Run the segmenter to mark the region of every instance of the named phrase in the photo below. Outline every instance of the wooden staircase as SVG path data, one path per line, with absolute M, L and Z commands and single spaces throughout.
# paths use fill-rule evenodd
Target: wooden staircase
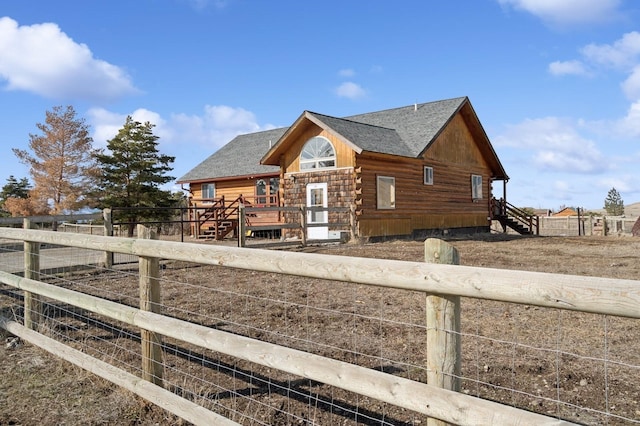
M 236 234 L 238 229 L 238 214 L 240 203 L 246 204 L 247 202 L 242 195 L 227 205 L 223 197 L 214 201 L 213 204 L 207 206 L 203 212 L 197 214 L 197 219 L 195 225 L 195 234 L 198 239 L 207 239 L 222 240 L 231 233 Z
M 493 200 L 494 219 L 500 222 L 505 233 L 508 227 L 521 235 L 539 235 L 539 220 L 538 216 L 531 215 L 503 200 Z

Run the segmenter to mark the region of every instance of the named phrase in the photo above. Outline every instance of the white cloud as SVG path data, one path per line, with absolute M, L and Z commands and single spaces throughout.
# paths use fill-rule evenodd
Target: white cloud
M 621 88 L 627 97 L 632 100 L 640 100 L 640 32 L 633 32 L 627 33 L 611 44 L 590 44 L 579 50 L 584 60 L 558 61 L 549 64 L 549 72 L 555 75 L 590 75 L 593 73 L 588 69 L 612 69 L 628 74 L 626 79 L 621 84 Z
M 20 27 L 16 21 L 8 17 L 2 17 L 0 21 L 0 79 L 6 80 L 6 89 L 28 91 L 48 98 L 66 99 L 109 100 L 138 92 L 133 85 L 129 76 L 120 68 L 102 60 L 95 59 L 87 45 L 76 43 L 64 33 L 53 22 Z
M 102 108 L 91 108 L 88 112 L 89 121 L 94 131 L 92 137 L 97 148 L 102 148 L 106 147 L 107 142 L 115 136 L 125 123 L 127 115 L 131 115 L 134 120 L 142 123 L 149 122 L 154 125 L 153 132 L 162 141 L 172 138 L 173 131 L 170 125 L 158 113 L 142 108 L 136 110 L 129 114 L 114 113 Z
M 621 87 L 626 97 L 632 100 L 636 100 L 640 99 L 640 65 L 636 65 L 631 73 L 627 78 L 621 85 Z
M 621 193 L 636 193 L 640 192 L 640 187 L 636 176 L 628 175 L 622 175 L 624 176 L 611 177 L 603 178 L 597 182 L 598 187 L 604 190 L 615 188 Z
M 530 13 L 549 24 L 562 26 L 580 24 L 608 21 L 618 18 L 619 15 L 618 8 L 621 3 L 621 0 L 498 0 L 500 4 Z
M 554 75 L 588 75 L 590 74 L 587 70 L 582 62 L 575 60 L 570 61 L 560 61 L 552 62 L 549 66 L 549 72 Z
M 617 122 L 615 126 L 616 132 L 624 136 L 635 138 L 640 136 L 640 101 L 635 101 L 637 102 L 632 103 L 627 112 L 626 116 Z
M 170 123 L 177 135 L 172 142 L 177 143 L 195 142 L 203 146 L 214 148 L 222 146 L 238 135 L 264 130 L 274 127 L 268 125 L 263 127 L 259 125 L 253 113 L 242 108 L 235 108 L 227 106 L 214 106 L 206 105 L 203 115 L 196 115 L 176 114 L 171 116 Z
M 353 82 L 345 82 L 339 86 L 336 90 L 336 94 L 340 97 L 348 98 L 353 100 L 362 98 L 366 96 L 366 91 L 359 85 Z
M 155 112 L 145 109 L 138 109 L 129 114 L 135 120 L 141 122 L 148 121 L 155 125 L 153 131 L 155 135 L 160 137 L 159 143 L 164 146 L 190 146 L 198 152 L 202 152 L 203 158 L 231 140 L 237 135 L 269 129 L 275 127 L 270 125 L 261 126 L 257 123 L 255 115 L 251 112 L 241 108 L 235 108 L 227 106 L 214 106 L 206 105 L 202 115 L 173 114 L 166 118 Z M 106 142 L 114 137 L 124 124 L 127 114 L 114 113 L 101 108 L 93 108 L 88 113 L 90 122 L 94 131 L 93 137 L 96 145 L 102 147 L 106 146 Z
M 616 69 L 627 70 L 637 64 L 640 53 L 640 33 L 635 31 L 623 35 L 620 39 L 611 44 L 590 44 L 581 49 L 581 53 L 587 60 L 596 64 Z
M 531 159 L 535 167 L 540 170 L 574 173 L 586 173 L 601 172 L 607 169 L 604 157 L 593 141 L 583 138 L 576 129 L 574 124 L 556 117 L 549 117 L 540 119 L 528 119 L 519 124 L 508 127 L 506 132 L 494 139 L 496 146 L 507 146 L 531 152 Z
M 102 108 L 92 108 L 87 112 L 88 120 L 94 132 L 92 136 L 95 148 L 102 148 L 106 147 L 107 141 L 113 138 L 124 124 L 125 123 L 126 115 L 111 112 Z

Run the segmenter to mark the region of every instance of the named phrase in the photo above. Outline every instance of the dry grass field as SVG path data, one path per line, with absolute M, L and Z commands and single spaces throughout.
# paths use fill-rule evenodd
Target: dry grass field
M 576 406 L 616 412 L 622 417 L 640 422 L 640 373 L 612 369 L 605 375 L 601 374 L 598 363 L 589 361 L 590 356 L 601 357 L 603 321 L 606 328 L 607 356 L 615 359 L 618 350 L 627 363 L 640 366 L 640 333 L 637 321 L 499 303 L 462 299 L 462 329 L 473 331 L 472 336 L 463 336 L 463 377 L 482 377 L 482 381 L 494 386 L 480 386 L 472 382 L 462 382 L 464 392 L 589 424 L 602 424 L 602 419 L 588 410 L 557 407 L 548 400 L 558 397 Z M 181 420 L 152 405 L 28 344 L 10 348 L 3 344 L 0 350 L 0 425 L 134 425 L 181 424 Z M 448 239 L 458 249 L 463 265 L 640 280 L 640 239 L 628 237 L 510 237 L 498 235 L 486 235 L 477 237 Z M 398 240 L 380 243 L 316 246 L 297 250 L 350 256 L 420 261 L 424 258 L 422 242 Z M 189 279 L 206 281 L 215 276 L 222 280 L 215 285 L 234 287 L 247 287 L 249 291 L 276 292 L 283 286 L 289 286 L 289 300 L 292 304 L 299 286 L 314 289 L 315 284 L 271 276 L 265 278 L 258 289 L 248 287 L 256 278 L 250 271 L 232 270 L 222 271 L 207 267 L 189 271 Z M 400 296 L 383 302 L 387 315 L 403 315 L 417 301 Z M 314 297 L 319 302 L 343 299 L 345 290 L 337 285 L 328 289 L 306 292 L 302 297 Z M 547 355 L 533 355 L 511 344 L 500 343 L 512 340 L 533 342 L 538 348 L 548 344 L 558 350 Z M 359 289 L 358 300 L 364 312 L 369 306 L 378 306 L 381 299 L 377 289 Z M 268 308 L 259 318 L 264 328 L 277 327 L 284 314 L 274 308 Z M 221 303 L 219 317 L 240 315 L 240 308 L 230 303 Z M 533 399 L 505 390 L 509 388 L 526 389 L 527 393 L 540 395 L 539 399 Z M 284 313 L 290 327 L 300 318 L 294 310 Z M 267 424 L 292 424 L 288 419 L 264 418 Z M 607 394 L 606 408 L 602 389 L 615 385 L 615 393 Z M 181 268 L 168 265 L 165 274 L 180 273 Z M 341 340 L 341 329 L 338 323 L 331 339 Z M 402 414 L 387 409 L 388 418 L 402 419 Z M 402 340 L 390 329 L 385 338 Z M 584 358 L 564 356 L 565 351 L 574 354 L 585 354 Z M 329 424 L 320 416 L 312 420 L 318 424 Z M 243 306 L 241 311 L 246 312 L 260 307 Z M 625 424 L 613 417 L 607 424 Z M 324 355 L 340 357 L 344 355 L 328 351 Z M 402 345 L 411 347 L 415 342 L 398 341 Z M 366 354 L 368 349 L 364 340 L 361 349 Z M 4 333 L 1 341 L 11 338 Z M 370 330 L 379 334 L 385 330 Z

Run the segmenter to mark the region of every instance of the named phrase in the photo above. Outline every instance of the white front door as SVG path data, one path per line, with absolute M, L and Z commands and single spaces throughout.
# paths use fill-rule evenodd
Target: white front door
M 320 207 L 327 208 L 327 183 L 311 183 L 306 186 L 307 207 Z M 327 210 L 321 211 L 307 210 L 307 224 L 310 225 L 324 223 L 328 223 L 328 214 Z M 328 226 L 311 226 L 307 228 L 307 239 L 328 239 Z

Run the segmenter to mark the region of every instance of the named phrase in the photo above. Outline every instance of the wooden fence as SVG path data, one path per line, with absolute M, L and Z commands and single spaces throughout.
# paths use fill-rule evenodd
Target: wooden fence
M 347 207 L 286 207 L 282 206 L 254 207 L 245 206 L 241 204 L 238 215 L 238 247 L 271 247 L 282 245 L 298 244 L 304 246 L 311 243 L 343 242 L 347 240 L 355 240 L 357 233 L 355 222 L 355 211 Z M 281 234 L 280 242 L 261 243 L 255 244 L 247 243 L 247 237 L 250 233 L 265 232 L 276 231 Z M 270 212 L 276 212 L 278 216 L 282 218 L 286 215 L 288 220 L 277 223 L 253 225 L 246 217 L 257 216 Z M 325 223 L 309 223 L 307 219 L 309 212 L 327 212 L 327 216 L 331 214 L 341 215 L 350 219 L 342 221 L 329 221 Z M 308 230 L 314 227 L 326 227 L 336 236 L 320 240 L 312 240 L 307 237 Z M 287 231 L 292 231 L 299 236 L 293 239 L 286 238 Z
M 151 234 L 139 230 L 138 235 L 150 237 L 133 239 L 89 235 L 78 235 L 39 230 L 0 228 L 0 237 L 25 243 L 26 270 L 37 271 L 38 244 L 51 244 L 135 255 L 140 257 L 140 309 L 42 282 L 31 272 L 22 277 L 0 270 L 0 282 L 25 292 L 25 311 L 34 312 L 22 325 L 9 318 L 0 318 L 0 327 L 138 394 L 194 424 L 231 424 L 228 420 L 188 400 L 180 398 L 162 387 L 162 371 L 157 369 L 161 355 L 156 349 L 161 335 L 165 336 L 362 395 L 426 415 L 436 420 L 456 424 L 515 424 L 558 425 L 571 423 L 457 392 L 455 381 L 447 383 L 442 377 L 454 375 L 460 359 L 459 347 L 454 339 L 446 345 L 437 344 L 456 333 L 458 311 L 457 300 L 460 296 L 640 319 L 640 281 L 491 269 L 443 264 L 361 258 L 216 246 L 155 240 Z M 157 278 L 159 259 L 182 261 L 382 287 L 423 292 L 428 306 L 432 306 L 432 328 L 436 333 L 430 337 L 429 360 L 433 380 L 426 384 L 337 360 L 184 321 L 156 312 L 156 301 L 160 290 Z M 142 330 L 143 379 L 125 372 L 35 332 L 40 312 L 39 297 L 46 297 L 138 327 Z M 456 263 L 456 253 L 437 239 L 425 244 L 425 258 L 439 262 Z
M 538 216 L 539 232 L 539 236 L 630 236 L 637 217 L 594 216 L 567 216 L 563 217 L 543 216 Z M 494 232 L 503 232 L 500 224 L 495 220 L 491 227 Z

